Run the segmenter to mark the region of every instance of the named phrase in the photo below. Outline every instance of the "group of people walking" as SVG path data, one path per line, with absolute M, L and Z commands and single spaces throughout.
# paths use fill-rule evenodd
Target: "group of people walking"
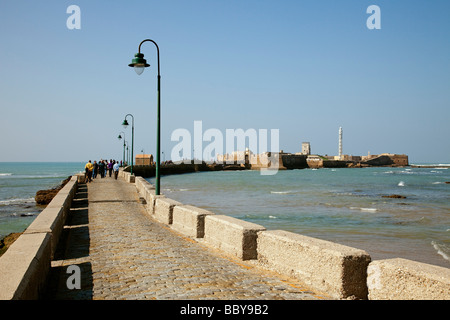
M 105 178 L 109 172 L 109 177 L 111 177 L 114 171 L 114 176 L 117 181 L 119 169 L 121 165 L 118 161 L 110 159 L 110 161 L 105 160 L 101 160 L 97 163 L 95 159 L 93 164 L 90 159 L 85 166 L 85 182 L 88 183 L 95 179 L 99 174 L 101 178 Z

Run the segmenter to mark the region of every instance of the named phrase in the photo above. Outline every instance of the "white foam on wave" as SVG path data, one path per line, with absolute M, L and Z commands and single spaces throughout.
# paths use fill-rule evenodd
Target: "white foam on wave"
M 11 173 L 0 173 L 0 177 L 3 176 L 10 176 L 13 174 Z
M 448 249 L 445 245 L 437 243 L 438 242 L 432 241 L 431 243 L 432 245 L 439 255 L 441 255 L 445 260 L 450 261 L 450 258 L 448 253 Z
M 18 199 L 14 199 L 0 200 L 0 205 L 9 205 L 13 204 L 28 203 L 35 202 L 35 199 L 33 198 L 16 198 Z
M 375 208 L 371 208 L 355 207 L 350 207 L 351 210 L 359 210 L 365 212 L 375 212 L 378 210 Z
M 293 191 L 272 191 L 269 193 L 274 194 L 291 194 L 295 192 Z
M 375 212 L 378 210 L 375 208 L 360 208 L 361 211 L 368 212 Z
M 398 186 L 402 186 L 401 187 L 405 186 L 405 185 L 404 181 L 400 181 L 398 184 Z
M 269 215 L 269 218 L 272 219 L 277 219 L 277 217 L 275 216 Z

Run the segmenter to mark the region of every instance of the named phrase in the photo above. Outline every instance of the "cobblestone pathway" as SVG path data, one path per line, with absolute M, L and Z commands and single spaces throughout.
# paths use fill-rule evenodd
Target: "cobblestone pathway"
M 152 219 L 139 201 L 135 186 L 124 181 L 108 177 L 103 179 L 97 178 L 91 183 L 79 186 L 61 242 L 52 264 L 49 288 L 46 299 L 91 299 L 95 300 L 110 299 L 129 299 L 133 300 L 156 299 L 166 300 L 193 299 L 225 299 L 229 300 L 242 299 L 300 300 L 327 299 L 310 291 L 294 280 L 282 277 L 259 268 L 255 263 L 242 262 L 224 255 L 199 242 L 184 237 Z M 66 271 L 69 265 L 77 265 L 81 271 L 81 289 L 67 289 L 67 280 L 73 274 Z

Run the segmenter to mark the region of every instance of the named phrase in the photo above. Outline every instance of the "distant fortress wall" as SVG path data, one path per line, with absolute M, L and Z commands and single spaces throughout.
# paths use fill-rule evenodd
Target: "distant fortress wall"
M 315 155 L 300 153 L 285 153 L 282 151 L 278 152 L 268 152 L 260 154 L 255 154 L 248 150 L 240 152 L 234 152 L 230 154 L 217 155 L 218 163 L 231 164 L 229 163 L 239 164 L 247 168 L 255 170 L 272 166 L 275 160 L 279 163 L 278 170 L 289 169 L 320 168 L 340 168 L 351 167 L 374 166 L 409 166 L 408 156 L 403 154 L 394 154 L 384 153 L 379 155 L 359 156 L 341 155 L 340 157 Z
M 403 154 L 396 154 L 382 153 L 384 154 L 369 156 L 363 156 L 361 160 L 362 163 L 365 163 L 372 166 L 408 166 L 409 164 L 408 156 Z

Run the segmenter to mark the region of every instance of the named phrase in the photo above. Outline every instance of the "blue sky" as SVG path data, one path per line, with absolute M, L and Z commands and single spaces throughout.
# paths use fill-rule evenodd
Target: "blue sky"
M 173 131 L 181 127 L 193 132 L 194 121 L 202 120 L 203 129 L 216 128 L 225 133 L 225 129 L 279 129 L 280 148 L 287 152 L 300 152 L 303 140 L 310 142 L 313 153 L 335 155 L 338 151 L 338 130 L 341 125 L 344 131 L 344 154 L 363 155 L 387 152 L 408 154 L 412 163 L 427 162 L 450 163 L 449 121 L 450 117 L 450 2 L 446 0 L 420 1 L 342 0 L 276 1 L 272 0 L 108 1 L 42 1 L 0 0 L 0 135 L 0 161 L 85 161 L 89 159 L 111 158 L 122 159 L 122 142 L 116 138 L 124 130 L 121 125 L 126 114 L 131 113 L 135 119 L 135 153 L 154 153 L 156 142 L 156 48 L 149 42 L 141 48 L 151 66 L 139 77 L 128 65 L 137 51 L 140 41 L 150 37 L 160 46 L 161 62 L 162 150 L 167 156 L 177 143 L 169 140 Z M 381 30 L 369 30 L 366 25 L 368 6 L 379 5 L 381 12 Z M 66 7 L 75 4 L 81 9 L 81 29 L 68 30 Z M 131 127 L 124 132 L 131 144 Z

